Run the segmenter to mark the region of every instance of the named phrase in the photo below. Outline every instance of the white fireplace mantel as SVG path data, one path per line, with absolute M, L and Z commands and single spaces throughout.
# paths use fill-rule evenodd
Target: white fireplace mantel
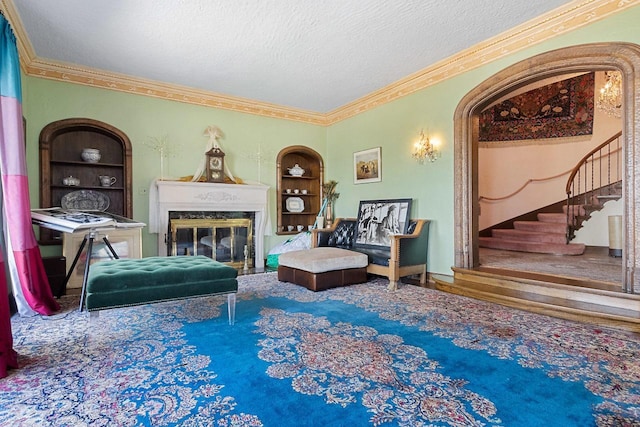
M 259 184 L 250 185 L 156 180 L 155 185 L 151 187 L 149 213 L 149 232 L 158 234 L 158 256 L 167 256 L 167 247 L 166 243 L 169 223 L 169 212 L 176 211 L 239 212 L 253 212 L 255 216 L 255 227 L 254 232 L 255 254 L 254 266 L 258 268 L 264 268 L 264 238 L 268 220 L 268 186 Z

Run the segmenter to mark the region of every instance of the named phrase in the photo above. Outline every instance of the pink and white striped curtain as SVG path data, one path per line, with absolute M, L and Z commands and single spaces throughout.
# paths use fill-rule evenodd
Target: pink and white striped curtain
M 8 269 L 14 296 L 21 314 L 37 313 L 47 315 L 59 310 L 59 306 L 53 297 L 44 268 L 40 251 L 31 224 L 29 192 L 25 157 L 24 134 L 22 122 L 21 87 L 19 61 L 15 37 L 10 25 L 4 16 L 0 15 L 0 166 L 1 180 L 0 219 L 4 233 L 0 243 L 3 254 L 6 258 L 1 265 Z M 6 300 L 0 306 L 0 329 L 1 356 L 4 360 L 13 353 L 11 341 L 10 316 Z M 7 300 L 6 284 L 0 283 L 0 299 Z M 7 366 L 12 367 L 12 361 L 2 360 L 5 365 L 0 365 L 0 377 Z M 4 267 L 0 274 L 4 279 L 6 271 Z
M 7 370 L 10 368 L 18 368 L 17 358 L 17 354 L 13 348 L 13 343 L 10 318 L 10 310 L 8 300 L 5 294 L 0 293 L 0 378 L 3 378 L 7 376 Z M 0 289 L 7 289 L 7 284 L 5 274 L 5 265 L 0 257 Z

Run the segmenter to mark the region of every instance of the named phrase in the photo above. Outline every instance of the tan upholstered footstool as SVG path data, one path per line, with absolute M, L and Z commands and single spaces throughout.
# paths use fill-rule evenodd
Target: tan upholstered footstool
M 278 258 L 278 280 L 289 282 L 304 286 L 309 289 L 315 291 L 357 283 L 361 283 L 367 280 L 366 268 L 368 264 L 368 258 L 365 254 L 333 247 L 321 247 L 305 250 L 288 252 L 280 254 Z

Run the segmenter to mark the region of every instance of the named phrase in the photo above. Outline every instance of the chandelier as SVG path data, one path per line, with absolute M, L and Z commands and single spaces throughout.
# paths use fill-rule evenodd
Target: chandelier
M 605 71 L 605 83 L 600 90 L 599 98 L 596 103 L 597 108 L 610 116 L 619 118 L 621 117 L 622 95 L 622 79 L 620 71 Z
M 419 139 L 414 145 L 414 151 L 412 157 L 416 159 L 420 164 L 424 164 L 425 160 L 430 160 L 428 161 L 433 162 L 440 157 L 440 153 L 436 145 L 430 141 L 429 137 L 424 134 L 423 130 L 421 130 Z

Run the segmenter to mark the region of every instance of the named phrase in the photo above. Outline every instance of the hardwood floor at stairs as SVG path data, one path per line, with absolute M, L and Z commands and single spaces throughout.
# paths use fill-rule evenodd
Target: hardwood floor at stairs
M 608 248 L 602 247 L 586 247 L 582 255 L 570 256 L 517 252 L 485 248 L 480 248 L 479 254 L 481 267 L 485 267 L 557 275 L 577 279 L 583 279 L 587 282 L 592 281 L 610 282 L 619 286 L 622 282 L 622 259 L 608 256 Z
M 454 269 L 454 278 L 434 278 L 437 289 L 552 316 L 614 327 L 638 333 L 640 329 L 640 295 L 633 295 L 622 292 L 622 259 L 608 257 L 608 248 L 587 247 L 583 255 L 571 256 L 536 254 L 480 248 L 480 267 L 473 269 Z

